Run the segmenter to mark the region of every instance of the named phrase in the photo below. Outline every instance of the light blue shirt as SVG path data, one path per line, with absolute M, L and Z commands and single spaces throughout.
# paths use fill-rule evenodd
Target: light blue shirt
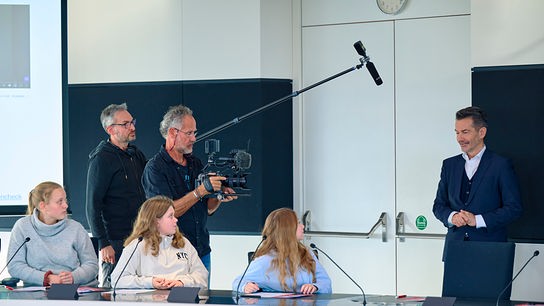
M 285 291 L 281 286 L 280 282 L 279 271 L 271 268 L 271 261 L 275 258 L 274 254 L 267 254 L 256 258 L 251 262 L 245 275 L 240 284 L 239 291 L 243 292 L 245 285 L 250 282 L 254 282 L 264 291 L 269 291 L 280 292 Z M 297 287 L 296 288 L 296 292 L 300 292 L 303 284 L 311 284 L 317 287 L 318 289 L 317 293 L 331 293 L 332 291 L 330 278 L 313 253 L 314 252 L 309 251 L 316 263 L 315 277 L 317 281 L 313 282 L 312 273 L 305 270 L 299 269 L 295 275 Z M 233 291 L 236 291 L 241 276 L 239 276 L 233 281 L 232 285 Z M 293 278 L 286 278 L 286 283 L 289 288 L 293 288 Z
M 468 178 L 471 179 L 477 170 L 482 157 L 486 149 L 486 148 L 485 144 L 481 151 L 472 158 L 469 158 L 467 154 L 463 152 L 462 156 L 465 160 L 465 170 Z

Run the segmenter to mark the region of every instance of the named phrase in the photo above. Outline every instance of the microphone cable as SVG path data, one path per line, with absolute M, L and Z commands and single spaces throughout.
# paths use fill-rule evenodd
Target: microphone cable
M 501 297 L 504 293 L 510 286 L 517 277 L 524 269 L 531 260 L 535 257 L 539 255 L 539 250 L 535 250 L 533 254 L 522 267 L 514 277 L 500 293 L 497 298 L 496 302 L 496 306 L 497 306 L 499 305 L 499 301 Z
M 112 294 L 114 302 L 115 300 L 116 294 L 116 290 L 117 284 L 131 259 L 136 251 L 138 247 L 138 246 L 143 239 L 143 236 L 139 236 L 141 237 L 138 237 L 138 242 L 137 242 L 135 247 L 128 259 L 120 273 L 113 287 L 113 292 Z
M 251 263 L 255 257 L 255 253 L 256 253 L 258 249 L 261 245 L 267 238 L 267 236 L 265 235 L 263 235 L 261 240 L 255 249 L 242 275 L 241 276 L 239 281 L 237 285 L 236 292 L 236 304 L 238 304 L 240 296 L 239 291 L 240 286 L 243 279 Z
M 23 242 L 17 249 L 11 257 L 3 268 L 0 272 L 0 274 L 6 269 L 9 264 L 13 259 L 15 256 L 26 243 L 30 241 L 30 237 L 26 237 Z
M 367 304 L 366 300 L 366 296 L 364 291 L 361 286 L 350 277 L 334 260 L 325 252 L 319 248 L 313 243 L 311 243 L 310 246 L 312 249 L 316 249 L 324 254 L 334 265 L 350 279 L 361 291 L 363 295 L 363 305 L 365 305 Z

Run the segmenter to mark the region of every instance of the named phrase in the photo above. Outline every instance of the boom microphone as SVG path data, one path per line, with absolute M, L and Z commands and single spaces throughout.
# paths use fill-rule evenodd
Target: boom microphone
M 366 53 L 366 49 L 362 43 L 361 41 L 356 41 L 358 42 L 354 43 L 354 48 L 356 49 L 357 53 L 363 57 L 362 62 L 366 62 L 366 66 L 371 76 L 375 82 L 378 86 L 384 83 L 376 69 L 375 65 L 372 63 Z
M 134 249 L 128 259 L 120 273 L 114 285 L 113 290 L 113 299 L 115 300 L 117 284 L 131 259 L 136 251 L 139 244 L 143 239 L 143 236 L 139 236 L 138 239 L 138 241 Z
M 24 240 L 24 241 L 17 249 L 11 257 L 3 268 L 0 272 L 0 275 L 7 267 L 13 259 L 15 256 L 24 245 L 29 241 L 30 241 L 30 237 L 26 237 Z
M 363 295 L 363 305 L 366 305 L 366 296 L 364 291 L 359 284 L 352 279 L 333 259 L 322 250 L 319 248 L 313 243 L 311 243 L 310 246 L 312 249 L 316 249 L 325 255 L 334 265 L 350 279 L 361 291 Z
M 378 84 L 378 86 L 384 83 L 377 71 L 374 64 L 372 62 L 368 61 L 366 65 L 367 69 L 371 75 L 377 86 Z
M 535 257 L 539 255 L 539 250 L 535 250 L 533 254 L 529 259 L 522 267 L 514 277 L 503 290 L 502 290 L 497 298 L 496 304 L 497 306 L 499 305 L 499 301 L 501 297 L 504 293 L 511 285 L 513 282 L 517 277 L 524 269 L 531 260 Z
M 239 288 L 244 277 L 252 261 L 254 260 L 255 254 L 260 246 L 267 238 L 267 236 L 265 235 L 263 235 L 261 240 L 255 249 L 242 275 L 241 276 L 239 281 L 237 285 L 236 292 L 236 304 L 238 304 L 239 296 L 240 298 L 239 292 Z

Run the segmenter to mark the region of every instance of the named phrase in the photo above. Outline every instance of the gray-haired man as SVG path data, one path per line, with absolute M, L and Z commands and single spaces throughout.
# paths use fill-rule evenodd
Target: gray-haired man
M 106 107 L 102 112 L 100 118 L 103 128 L 109 136 L 109 140 L 103 140 L 89 155 L 89 163 L 87 177 L 86 204 L 87 217 L 93 237 L 97 238 L 102 261 L 102 278 L 101 285 L 108 288 L 112 285 L 110 275 L 122 252 L 124 239 L 129 236 L 140 206 L 145 200 L 145 194 L 141 185 L 141 179 L 146 160 L 144 154 L 135 146 L 129 143 L 136 139 L 136 121 L 127 110 L 127 105 L 124 103 L 119 105 L 113 104 Z

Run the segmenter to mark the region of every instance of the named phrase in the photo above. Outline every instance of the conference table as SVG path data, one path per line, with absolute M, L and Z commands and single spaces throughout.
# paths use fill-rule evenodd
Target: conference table
M 158 290 L 136 291 L 120 290 L 113 299 L 111 291 L 94 292 L 81 294 L 77 300 L 56 300 L 48 299 L 46 291 L 18 292 L 0 288 L 0 305 L 33 306 L 75 306 L 81 306 L 98 305 L 108 303 L 136 303 L 140 306 L 155 306 L 159 303 L 166 303 L 170 290 Z M 321 294 L 292 298 L 266 298 L 240 297 L 237 302 L 235 294 L 229 290 L 201 290 L 199 294 L 200 300 L 197 304 L 228 305 L 267 305 L 290 306 L 308 306 L 313 305 L 317 306 L 326 305 L 334 306 L 347 305 L 363 305 L 363 298 L 361 294 Z M 394 296 L 376 295 L 366 295 L 367 305 L 380 305 L 384 306 L 395 305 L 423 305 L 425 297 L 406 297 L 398 298 Z M 496 301 L 468 299 L 457 299 L 454 305 L 465 306 L 484 305 L 495 305 Z M 515 301 L 501 301 L 498 305 L 527 305 L 527 302 Z M 183 303 L 175 303 L 179 305 L 194 305 L 194 303 L 187 304 Z

